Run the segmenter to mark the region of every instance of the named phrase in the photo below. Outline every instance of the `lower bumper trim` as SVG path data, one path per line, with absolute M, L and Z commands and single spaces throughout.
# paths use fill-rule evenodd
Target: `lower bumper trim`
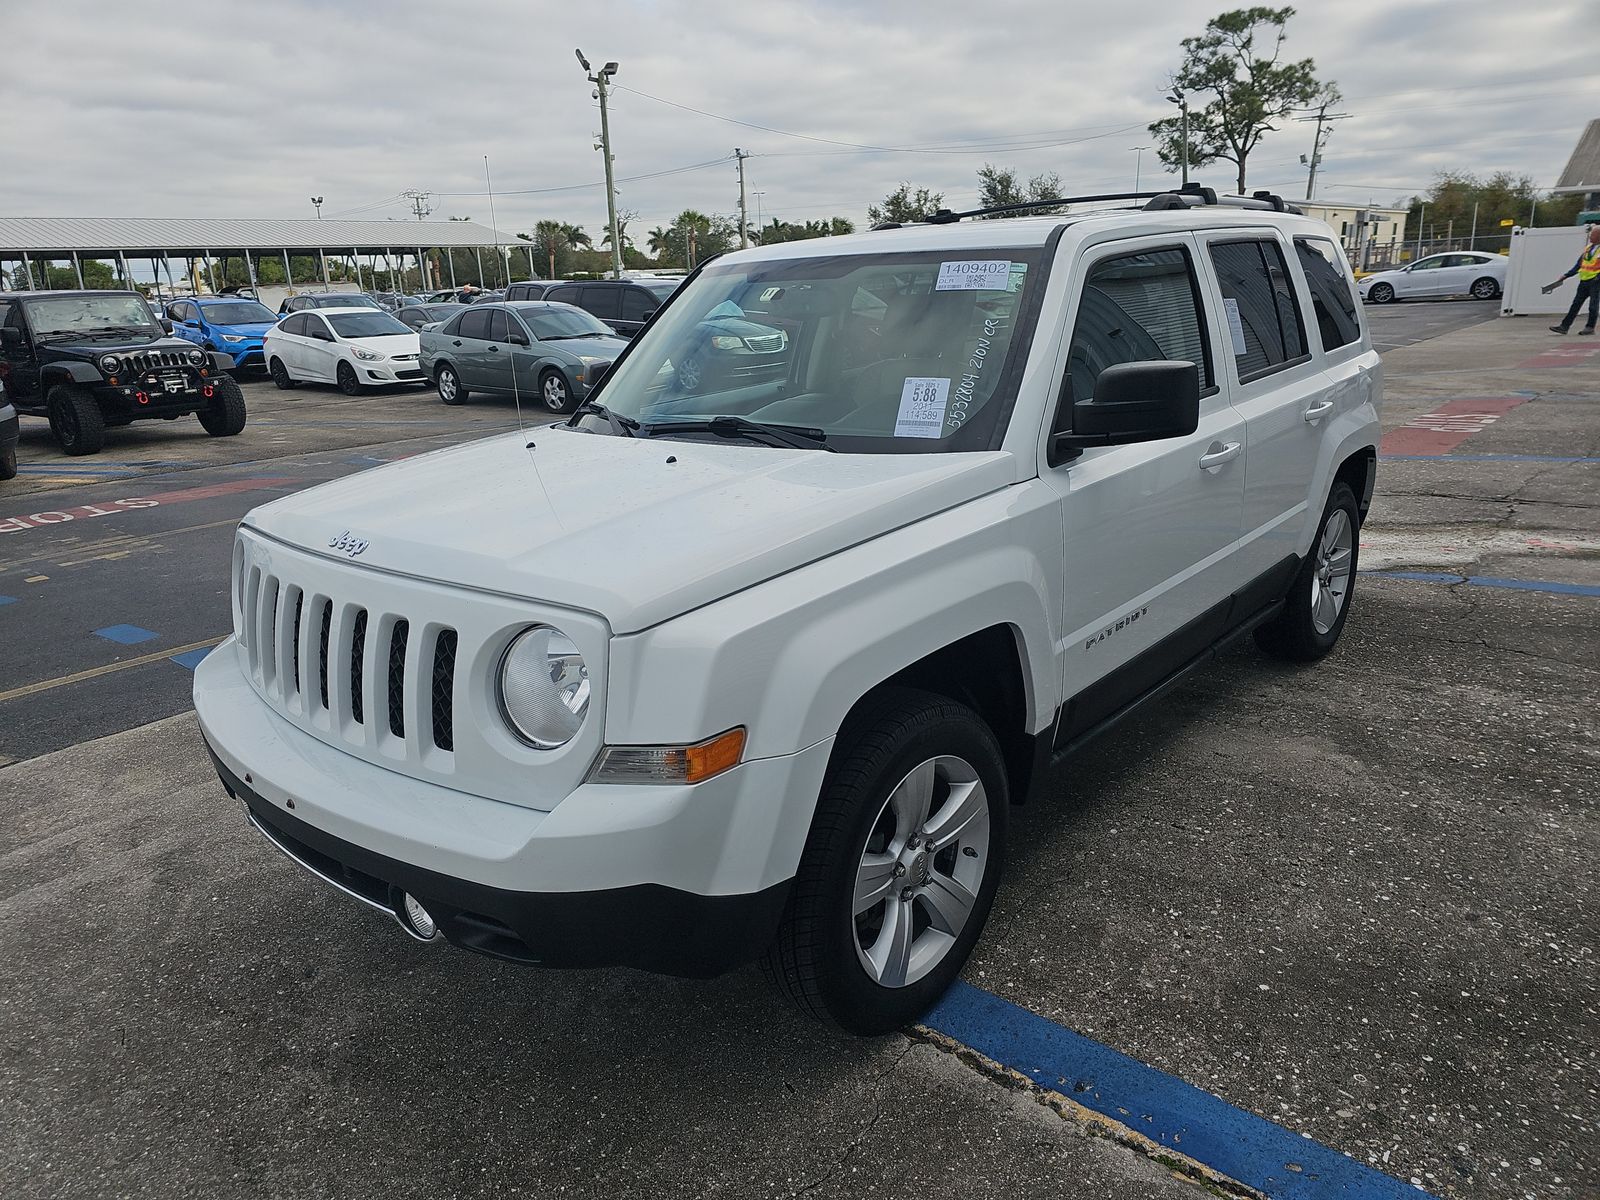
M 398 911 L 406 892 L 420 900 L 450 943 L 494 958 L 553 967 L 583 968 L 629 966 L 668 975 L 702 978 L 716 976 L 757 958 L 772 941 L 789 892 L 789 880 L 750 894 L 707 896 L 653 884 L 580 892 L 520 892 L 467 881 L 384 856 L 333 836 L 266 801 L 221 762 L 207 745 L 225 790 L 243 803 L 250 821 L 281 852 L 324 881 L 402 924 Z

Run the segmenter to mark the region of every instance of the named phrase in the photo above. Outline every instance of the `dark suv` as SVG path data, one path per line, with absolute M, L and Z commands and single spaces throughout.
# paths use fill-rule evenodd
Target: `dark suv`
M 102 449 L 106 429 L 145 419 L 172 419 L 195 413 L 208 434 L 234 436 L 246 426 L 246 407 L 242 391 L 226 371 L 234 365 L 229 355 L 207 351 L 171 336 L 138 293 L 111 291 L 0 292 L 0 378 L 19 414 L 48 418 L 57 443 L 67 455 L 89 455 Z
M 681 278 L 637 280 L 598 280 L 579 283 L 567 283 L 549 288 L 542 298 L 548 301 L 572 304 L 584 309 L 603 321 L 619 334 L 630 339 L 638 333 L 651 315 L 682 283 Z

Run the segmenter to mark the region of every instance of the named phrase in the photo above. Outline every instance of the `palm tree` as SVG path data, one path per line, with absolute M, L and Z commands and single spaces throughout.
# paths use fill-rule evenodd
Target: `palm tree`
M 575 249 L 579 247 L 593 249 L 593 239 L 585 232 L 581 226 L 572 224 L 561 224 L 561 230 L 567 245 Z
M 618 237 L 621 247 L 625 249 L 632 246 L 632 239 L 628 236 L 627 229 L 629 218 L 620 215 L 617 220 L 617 227 Z M 603 234 L 601 243 L 602 247 L 609 248 L 612 241 L 611 232 L 609 228 Z
M 648 232 L 647 246 L 653 257 L 657 257 L 670 247 L 672 234 L 670 229 L 658 226 Z
M 533 240 L 547 256 L 549 271 L 548 278 L 552 279 L 556 278 L 556 254 L 567 242 L 566 230 L 562 223 L 554 220 L 543 220 L 536 223 Z

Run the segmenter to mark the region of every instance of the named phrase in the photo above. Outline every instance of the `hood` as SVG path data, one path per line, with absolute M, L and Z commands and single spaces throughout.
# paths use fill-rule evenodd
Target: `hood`
M 546 343 L 550 348 L 563 351 L 575 355 L 606 359 L 615 359 L 627 344 L 627 339 L 618 336 L 604 335 L 596 335 L 591 337 L 558 339 L 552 342 Z
M 189 351 L 196 348 L 193 342 L 170 336 L 154 339 L 102 338 L 96 339 L 51 341 L 43 345 L 42 349 L 50 352 L 67 352 L 75 355 L 96 356 L 113 353 L 122 355 L 147 351 Z
M 1406 273 L 1403 269 L 1390 269 L 1382 271 L 1374 272 L 1363 277 L 1358 282 L 1358 287 L 1364 287 L 1381 280 L 1388 280 Z
M 329 545 L 344 531 L 369 543 L 358 564 L 600 613 L 617 634 L 637 631 L 1010 484 L 1014 473 L 1006 453 L 851 455 L 740 444 L 623 438 L 543 427 L 438 452 L 355 475 L 281 499 L 251 512 L 244 524 L 303 549 L 343 560 Z
M 212 324 L 212 328 L 220 332 L 237 336 L 260 337 L 276 326 L 277 322 L 273 321 L 232 325 Z
M 417 333 L 407 333 L 350 339 L 344 339 L 349 344 L 391 356 L 407 354 L 416 355 L 419 350 L 419 339 Z
M 760 324 L 743 318 L 711 316 L 701 322 L 701 326 L 718 332 L 742 337 L 761 336 L 768 336 L 782 332 L 774 327 Z

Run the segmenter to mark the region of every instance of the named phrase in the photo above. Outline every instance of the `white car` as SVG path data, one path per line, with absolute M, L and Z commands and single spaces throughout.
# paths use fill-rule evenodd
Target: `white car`
M 427 382 L 419 363 L 419 333 L 385 312 L 368 306 L 306 310 L 286 316 L 264 336 L 263 357 L 273 381 L 280 389 L 291 389 L 303 382 L 335 383 L 346 395 L 358 395 L 364 388 L 402 383 Z
M 1351 611 L 1359 540 L 1375 477 L 1382 373 L 1333 232 L 1282 205 L 1190 188 L 1139 207 L 1004 221 L 955 219 L 727 253 L 692 274 L 566 422 L 441 450 L 281 498 L 246 515 L 232 550 L 233 633 L 197 669 L 194 703 L 223 785 L 279 851 L 421 939 L 548 966 L 617 964 L 707 976 L 763 955 L 784 992 L 809 1011 L 862 1033 L 914 1021 L 955 978 L 982 929 L 1003 870 L 1007 816 L 1055 763 L 1247 633 L 1272 655 L 1307 662 L 1332 650 Z M 730 308 L 786 334 L 794 356 L 784 375 L 685 387 L 672 365 L 696 348 L 705 320 Z
M 1382 304 L 1399 299 L 1435 298 L 1464 295 L 1483 300 L 1493 300 L 1503 294 L 1509 259 L 1502 255 L 1471 251 L 1436 254 L 1418 260 L 1402 268 L 1373 273 L 1361 279 L 1358 286 L 1363 301 Z

